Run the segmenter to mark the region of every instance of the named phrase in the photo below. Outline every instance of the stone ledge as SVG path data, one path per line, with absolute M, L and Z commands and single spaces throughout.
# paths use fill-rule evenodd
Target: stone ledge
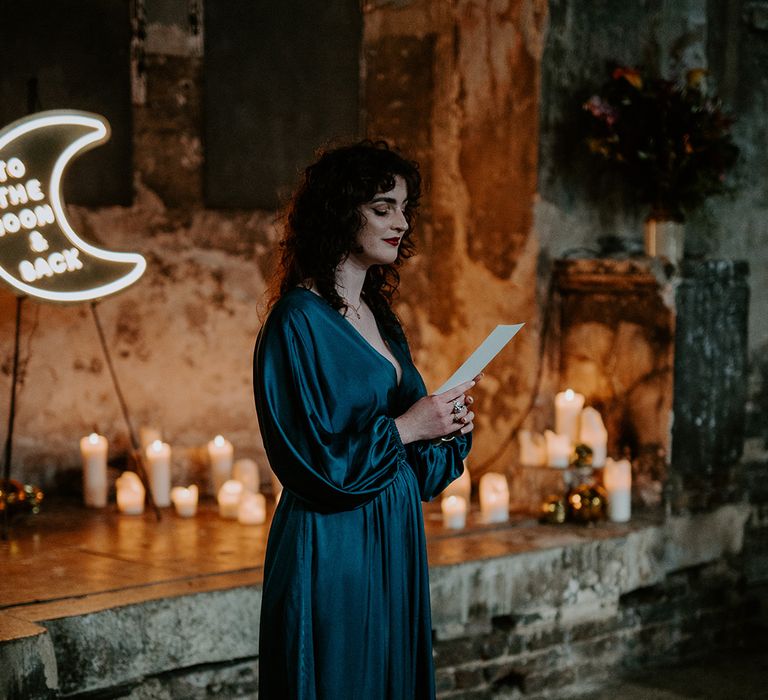
M 633 590 L 657 584 L 674 571 L 710 562 L 741 551 L 744 527 L 751 511 L 747 504 L 724 506 L 710 513 L 687 517 L 674 517 L 659 525 L 650 525 L 613 538 L 587 539 L 537 551 L 530 551 L 479 561 L 467 561 L 450 566 L 434 567 L 430 572 L 434 629 L 437 639 L 449 639 L 490 632 L 490 619 L 505 615 L 532 615 L 545 626 L 556 620 L 569 623 L 610 618 L 616 614 L 620 596 Z
M 749 505 L 726 505 L 710 513 L 645 523 L 640 519 L 625 526 L 606 524 L 593 529 L 531 525 L 507 526 L 452 536 L 429 537 L 433 620 L 437 641 L 488 633 L 494 620 L 525 617 L 532 632 L 539 625 L 544 636 L 554 621 L 561 625 L 613 624 L 622 594 L 658 583 L 674 571 L 711 562 L 740 551 Z M 17 606 L 0 613 L 8 631 L 12 620 L 18 627 L 13 639 L 0 645 L 0 697 L 41 698 L 62 694 L 104 692 L 110 688 L 150 683 L 153 678 L 207 666 L 223 668 L 227 664 L 255 670 L 258 647 L 261 570 L 255 569 L 194 578 L 185 582 L 172 581 L 58 601 Z
M 136 603 L 92 613 L 43 621 L 51 636 L 59 671 L 60 692 L 65 693 L 92 691 L 129 683 L 177 669 L 257 657 L 261 589 L 254 586 L 197 593 Z
M 21 700 L 29 698 L 42 698 L 53 697 L 59 685 L 56 660 L 52 641 L 46 628 L 7 613 L 0 613 L 0 681 L 0 696 L 6 700 Z

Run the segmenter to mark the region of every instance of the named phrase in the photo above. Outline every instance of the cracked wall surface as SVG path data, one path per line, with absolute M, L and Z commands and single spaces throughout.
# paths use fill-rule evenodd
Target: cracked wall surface
M 437 387 L 496 324 L 526 321 L 526 327 L 491 367 L 476 391 L 478 414 L 475 445 L 469 463 L 475 479 L 488 469 L 507 471 L 516 458 L 516 427 L 542 428 L 551 418 L 553 393 L 560 390 L 555 353 L 543 343 L 552 260 L 575 247 L 593 247 L 600 234 L 639 236 L 640 212 L 622 210 L 609 195 L 597 203 L 589 199 L 589 176 L 573 179 L 555 134 L 572 88 L 601 73 L 605 59 L 657 61 L 676 69 L 708 60 L 719 82 L 740 112 L 736 133 L 746 158 L 735 201 L 718 200 L 690 224 L 692 249 L 752 258 L 750 348 L 754 359 L 748 419 L 751 435 L 764 435 L 765 363 L 759 360 L 768 338 L 762 306 L 768 289 L 763 180 L 748 175 L 748 167 L 761 168 L 765 130 L 760 117 L 765 92 L 759 77 L 766 35 L 757 9 L 718 25 L 704 2 L 670 3 L 656 0 L 640 8 L 610 2 L 584 8 L 569 0 L 406 1 L 365 3 L 362 65 L 364 122 L 369 135 L 390 139 L 419 161 L 429 184 L 417 233 L 418 255 L 403 268 L 398 310 L 410 340 L 414 358 L 430 388 Z M 177 0 L 147 3 L 147 33 L 134 74 L 134 126 L 135 198 L 131 207 L 70 208 L 71 224 L 87 239 L 114 250 L 134 250 L 146 256 L 150 269 L 137 286 L 100 304 L 99 312 L 136 425 L 156 425 L 174 447 L 174 482 L 207 481 L 204 443 L 220 432 L 235 444 L 235 457 L 254 457 L 267 474 L 251 393 L 251 352 L 261 322 L 260 305 L 280 227 L 276 211 L 205 209 L 202 204 L 201 29 Z M 118 460 L 127 448 L 126 431 L 87 307 L 57 307 L 26 302 L 22 327 L 22 370 L 14 446 L 14 476 L 45 486 L 76 487 L 79 476 L 78 438 L 96 428 L 110 438 L 110 456 Z M 0 292 L 0 397 L 9 395 L 15 300 L 4 288 Z M 733 63 L 750 68 L 748 81 L 733 81 Z M 8 404 L 2 401 L 0 417 L 4 423 Z

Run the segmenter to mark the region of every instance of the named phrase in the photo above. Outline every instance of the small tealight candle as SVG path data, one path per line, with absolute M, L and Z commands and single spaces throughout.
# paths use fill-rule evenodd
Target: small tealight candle
M 595 409 L 591 407 L 584 408 L 581 415 L 580 442 L 589 446 L 592 450 L 592 466 L 597 468 L 604 466 L 607 452 L 607 433 L 600 413 Z
M 441 504 L 441 508 L 443 516 L 443 523 L 446 528 L 453 529 L 461 529 L 465 527 L 467 510 L 467 502 L 465 498 L 455 495 L 450 495 L 442 498 Z
M 158 507 L 165 507 L 170 505 L 170 491 L 171 477 L 170 473 L 171 449 L 169 445 L 156 439 L 146 450 L 148 465 L 149 486 L 155 503 Z
M 117 503 L 119 511 L 124 514 L 137 515 L 143 513 L 145 496 L 145 489 L 138 475 L 134 472 L 126 471 L 116 480 L 117 498 Z
M 222 485 L 231 478 L 233 462 L 233 445 L 221 435 L 217 435 L 207 446 L 211 467 L 211 476 L 213 485 L 214 493 L 218 493 Z
M 266 520 L 266 499 L 262 494 L 249 492 L 245 491 L 243 494 L 238 506 L 237 515 L 237 519 L 241 524 L 252 525 L 258 525 L 263 524 Z
M 196 513 L 198 502 L 198 488 L 195 484 L 188 487 L 175 487 L 171 489 L 170 497 L 175 507 L 177 515 L 181 517 L 193 517 Z
M 256 462 L 250 459 L 239 459 L 234 464 L 232 474 L 232 478 L 242 483 L 245 491 L 252 493 L 258 493 L 260 488 L 260 479 Z
M 528 430 L 520 430 L 518 436 L 520 451 L 520 456 L 519 461 L 524 466 L 544 466 L 547 462 L 547 450 L 545 438 L 541 433 L 534 433 Z
M 608 518 L 614 522 L 628 522 L 631 516 L 631 463 L 625 459 L 615 461 L 608 457 L 604 468 L 603 483 L 608 495 Z
M 94 433 L 80 439 L 80 448 L 83 465 L 83 487 L 84 499 L 86 506 L 99 508 L 107 506 L 107 460 L 108 442 L 106 437 Z
M 444 499 L 451 496 L 459 496 L 469 503 L 471 495 L 471 479 L 469 470 L 467 460 L 464 460 L 464 470 L 461 475 L 447 486 L 443 491 L 442 495 Z
M 567 435 L 572 445 L 578 440 L 579 420 L 585 399 L 584 395 L 574 392 L 571 388 L 557 394 L 555 400 L 555 433 L 562 435 Z
M 239 481 L 233 480 L 226 480 L 218 491 L 218 497 L 219 513 L 222 518 L 230 519 L 234 519 L 238 517 L 238 508 L 243 492 L 243 486 Z
M 479 486 L 481 511 L 485 522 L 490 523 L 507 521 L 509 516 L 509 490 L 506 477 L 501 473 L 488 472 L 481 477 Z
M 565 468 L 569 467 L 571 456 L 571 442 L 569 436 L 557 434 L 549 430 L 545 431 L 545 437 L 547 449 L 547 462 L 550 467 Z

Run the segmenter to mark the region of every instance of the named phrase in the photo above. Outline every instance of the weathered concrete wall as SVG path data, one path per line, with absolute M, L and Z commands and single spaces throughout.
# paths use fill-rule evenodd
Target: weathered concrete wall
M 681 75 L 692 66 L 709 68 L 708 83 L 723 97 L 727 109 L 737 118 L 733 133 L 742 153 L 741 161 L 729 178 L 734 187 L 734 196 L 712 198 L 686 224 L 686 251 L 692 255 L 749 260 L 751 268 L 750 285 L 751 303 L 748 335 L 753 378 L 751 394 L 754 408 L 749 430 L 768 439 L 768 427 L 757 416 L 765 412 L 768 381 L 764 359 L 768 345 L 768 315 L 764 313 L 768 300 L 768 222 L 764 184 L 768 159 L 768 129 L 764 117 L 768 102 L 768 89 L 764 77 L 768 56 L 767 3 L 736 0 L 725 2 L 653 0 L 643 3 L 604 2 L 583 4 L 572 0 L 551 0 L 549 28 L 542 66 L 540 181 L 540 200 L 536 209 L 536 229 L 548 254 L 558 256 L 575 248 L 596 249 L 599 237 L 613 234 L 641 243 L 644 211 L 621 199 L 609 183 L 591 174 L 563 125 L 579 104 L 579 97 L 602 82 L 608 61 L 656 68 L 669 75 Z
M 768 409 L 768 366 L 759 358 L 768 341 L 766 255 L 768 239 L 762 178 L 766 128 L 761 119 L 766 92 L 761 80 L 766 38 L 758 6 L 721 18 L 704 0 L 582 3 L 569 0 L 489 0 L 446 3 L 439 0 L 378 1 L 364 6 L 364 111 L 368 133 L 392 139 L 420 161 L 430 184 L 419 229 L 420 254 L 404 268 L 399 310 L 409 334 L 416 360 L 431 388 L 440 383 L 497 322 L 528 322 L 478 388 L 477 442 L 470 462 L 477 478 L 484 469 L 507 469 L 515 457 L 514 429 L 522 422 L 541 423 L 549 414 L 558 375 L 541 343 L 551 259 L 577 246 L 593 247 L 600 234 L 640 237 L 641 212 L 624 207 L 581 170 L 557 131 L 575 89 L 598 82 L 608 59 L 680 69 L 708 62 L 738 114 L 737 137 L 745 155 L 735 201 L 716 200 L 689 223 L 690 249 L 752 258 L 750 336 L 754 370 L 747 432 L 768 438 L 762 414 Z M 235 442 L 237 456 L 263 457 L 250 390 L 251 350 L 259 325 L 258 307 L 277 234 L 274 212 L 205 210 L 201 205 L 201 26 L 181 0 L 148 2 L 143 67 L 134 78 L 136 199 L 132 207 L 73 210 L 74 226 L 87 238 L 117 250 L 138 250 L 149 258 L 149 273 L 135 288 L 103 303 L 100 310 L 135 423 L 159 425 L 175 449 L 174 481 L 205 480 L 203 444 L 219 431 Z M 14 474 L 47 487 L 79 463 L 77 440 L 95 425 L 113 442 L 113 456 L 126 449 L 125 431 L 87 308 L 41 306 L 26 304 L 22 349 L 25 373 L 16 425 Z M 4 289 L 0 291 L 0 397 L 7 396 L 10 383 L 14 298 Z M 734 66 L 748 66 L 748 80 L 734 80 Z M 4 425 L 7 403 L 1 400 L 0 417 Z

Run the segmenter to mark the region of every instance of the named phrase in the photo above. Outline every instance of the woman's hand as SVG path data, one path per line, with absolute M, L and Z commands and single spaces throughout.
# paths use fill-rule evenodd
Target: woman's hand
M 474 403 L 474 399 L 466 393 L 483 377 L 481 373 L 473 380 L 459 385 L 445 392 L 421 398 L 407 411 L 394 421 L 404 445 L 419 440 L 429 440 L 453 434 L 465 434 L 474 429 L 473 421 L 475 414 L 468 408 Z

